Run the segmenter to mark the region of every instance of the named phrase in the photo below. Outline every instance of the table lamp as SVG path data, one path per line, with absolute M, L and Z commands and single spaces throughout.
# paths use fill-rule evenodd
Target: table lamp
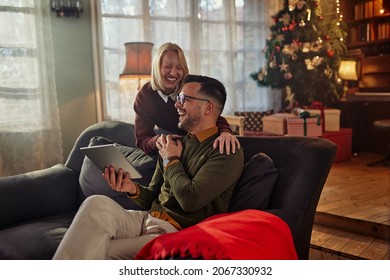
M 357 65 L 356 61 L 352 60 L 341 60 L 338 72 L 340 78 L 344 81 L 343 94 L 341 98 L 340 97 L 340 101 L 345 101 L 347 100 L 348 82 L 349 81 L 351 80 L 356 81 L 358 80 L 357 69 Z
M 126 64 L 121 74 L 120 75 L 120 79 L 138 79 L 138 91 L 140 88 L 140 83 L 141 79 L 146 79 L 150 78 L 151 74 L 151 66 L 152 54 L 153 43 L 145 42 L 129 42 L 124 44 L 126 49 Z

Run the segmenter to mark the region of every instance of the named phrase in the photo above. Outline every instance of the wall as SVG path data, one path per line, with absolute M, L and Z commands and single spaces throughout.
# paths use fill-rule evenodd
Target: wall
M 55 61 L 55 75 L 59 107 L 60 123 L 63 140 L 63 153 L 64 161 L 66 160 L 75 141 L 81 132 L 90 125 L 97 122 L 93 66 L 91 25 L 90 2 L 87 0 L 83 0 L 84 11 L 79 18 L 69 17 L 56 17 L 56 13 L 52 13 L 51 17 L 53 42 Z

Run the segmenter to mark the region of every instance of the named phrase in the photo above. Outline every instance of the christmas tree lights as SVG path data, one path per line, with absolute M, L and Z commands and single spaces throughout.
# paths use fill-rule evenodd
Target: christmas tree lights
M 347 50 L 345 37 L 347 36 L 346 29 L 340 9 L 340 2 L 336 0 L 336 8 L 335 15 L 331 18 L 324 18 L 319 0 L 285 0 L 284 8 L 272 17 L 274 23 L 270 28 L 270 35 L 266 42 L 265 52 L 266 64 L 260 70 L 251 74 L 252 78 L 261 86 L 284 89 L 293 94 L 294 106 L 307 107 L 313 102 L 320 102 L 326 106 L 338 100 L 339 96 L 338 90 L 339 80 L 337 76 L 337 71 L 341 58 L 346 54 Z

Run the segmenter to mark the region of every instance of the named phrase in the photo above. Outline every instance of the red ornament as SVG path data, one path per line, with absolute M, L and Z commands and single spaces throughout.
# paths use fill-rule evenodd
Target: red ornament
M 327 50 L 327 53 L 329 57 L 333 57 L 334 55 L 334 51 L 333 50 L 329 50 L 328 52 Z
M 327 42 L 328 41 L 330 40 L 330 36 L 329 35 L 325 35 L 324 38 Z
M 280 52 L 280 46 L 276 46 L 275 48 L 277 52 Z
M 318 7 L 319 6 L 319 2 L 318 1 L 314 1 L 313 4 L 314 7 Z

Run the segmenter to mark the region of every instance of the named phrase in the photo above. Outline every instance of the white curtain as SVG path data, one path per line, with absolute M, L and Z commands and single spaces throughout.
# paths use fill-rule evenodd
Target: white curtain
M 44 168 L 63 161 L 62 154 L 62 147 L 56 91 L 54 76 L 54 60 L 51 33 L 49 7 L 49 1 L 17 0 L 0 0 L 0 52 L 0 176 L 6 176 Z
M 125 53 L 124 42 L 143 41 L 154 43 L 154 50 L 167 41 L 178 43 L 185 52 L 191 73 L 212 76 L 224 83 L 228 92 L 228 97 L 224 114 L 231 114 L 235 111 L 266 110 L 273 108 L 277 111 L 280 107 L 280 94 L 267 88 L 259 88 L 250 77 L 251 73 L 256 71 L 264 64 L 264 55 L 262 51 L 270 32 L 269 28 L 271 18 L 282 6 L 283 0 L 139 0 L 115 1 L 111 0 L 99 0 L 94 8 L 96 19 L 96 36 L 98 44 L 96 61 L 101 61 L 95 75 L 101 82 L 99 91 L 102 95 L 103 119 L 116 119 L 130 122 L 134 120 L 133 104 L 137 89 L 137 81 L 119 80 L 119 75 L 123 69 L 125 62 Z

